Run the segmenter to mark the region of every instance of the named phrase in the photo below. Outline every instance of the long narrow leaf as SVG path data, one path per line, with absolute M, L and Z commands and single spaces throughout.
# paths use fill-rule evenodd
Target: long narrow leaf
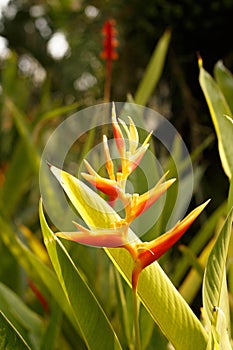
M 20 135 L 25 144 L 25 148 L 28 154 L 28 157 L 31 163 L 31 165 L 35 172 L 39 172 L 38 171 L 40 164 L 40 160 L 39 153 L 36 147 L 35 147 L 33 139 L 31 135 L 31 132 L 26 122 L 26 118 L 24 114 L 19 110 L 12 100 L 8 97 L 4 99 L 7 107 L 12 114 L 17 128 Z
M 233 125 L 230 121 L 226 116 L 231 116 L 231 111 L 219 87 L 215 81 L 208 72 L 206 72 L 202 66 L 202 62 L 200 59 L 200 68 L 199 81 L 209 108 L 212 119 L 218 139 L 219 152 L 223 168 L 227 176 L 231 178 L 233 171 L 233 149 L 231 146 L 233 138 Z
M 215 65 L 214 70 L 214 76 L 226 100 L 233 114 L 233 97 L 232 99 L 233 91 L 233 76 L 231 72 L 225 67 L 222 61 L 218 61 Z
M 136 92 L 135 97 L 135 103 L 145 105 L 150 97 L 162 73 L 163 68 L 165 61 L 168 48 L 170 41 L 171 33 L 168 29 L 160 39 L 156 47 L 149 63 L 147 67 L 144 75 Z
M 5 315 L 0 311 L 0 349 L 3 350 L 7 349 L 8 350 L 30 350 L 30 348 L 26 342 L 23 338 L 18 332 L 15 328 L 13 324 L 9 321 Z
M 17 330 L 32 347 L 33 345 L 33 349 L 39 349 L 40 341 L 45 325 L 40 317 L 36 313 L 29 309 L 17 295 L 7 287 L 0 282 L 0 309 L 11 323 L 13 324 Z
M 178 350 L 197 350 L 195 349 L 203 350 L 206 348 L 207 338 L 207 334 L 199 321 L 163 271 L 157 262 L 156 262 L 144 270 L 140 276 L 138 290 L 140 298 L 148 311 L 159 326 L 167 338 L 174 346 Z M 76 209 L 89 226 L 98 227 L 109 227 L 111 221 L 119 218 L 116 212 L 102 199 L 93 191 L 76 178 L 69 174 L 52 166 L 52 170 Z M 133 262 L 128 252 L 121 248 L 114 248 L 110 249 L 106 249 L 106 252 L 128 283 L 130 284 Z M 131 234 L 134 240 L 138 239 L 131 230 Z
M 43 213 L 42 202 L 40 204 L 40 218 L 44 240 L 46 246 L 54 268 L 67 298 L 70 304 L 83 336 L 88 347 L 93 350 L 106 349 L 121 349 L 120 344 L 103 310 L 92 292 L 84 280 L 79 271 L 74 264 L 64 247 L 49 228 L 47 224 Z
M 27 274 L 34 282 L 38 284 L 41 292 L 44 296 L 49 298 L 48 290 L 52 294 L 55 299 L 60 307 L 66 314 L 69 319 L 79 333 L 79 328 L 75 319 L 73 315 L 69 304 L 65 296 L 56 276 L 52 270 L 47 266 L 40 261 L 28 248 L 17 238 L 15 234 L 12 230 L 11 225 L 4 219 L 0 215 L 1 239 L 19 263 L 25 270 Z
M 29 160 L 26 153 L 25 156 L 25 146 L 21 140 L 15 147 L 14 153 L 8 168 L 5 175 L 5 180 L 0 190 L 0 200 L 1 210 L 7 215 L 11 216 L 27 188 L 27 181 L 31 172 L 30 167 L 25 165 Z
M 204 276 L 203 289 L 203 296 L 204 314 L 209 331 L 212 326 L 216 329 L 220 337 L 220 344 L 226 341 L 225 336 L 227 328 L 230 333 L 229 306 L 227 289 L 226 282 L 226 262 L 229 244 L 232 231 L 233 209 L 232 209 L 227 218 L 208 260 Z M 223 332 L 222 327 L 223 323 L 225 326 L 225 332 Z M 228 347 L 223 348 L 221 349 L 228 349 Z M 229 344 L 229 337 L 228 342 Z

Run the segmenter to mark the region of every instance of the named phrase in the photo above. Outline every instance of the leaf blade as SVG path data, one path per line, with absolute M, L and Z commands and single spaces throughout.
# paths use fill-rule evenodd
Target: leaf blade
M 5 350 L 3 349 L 15 350 L 13 349 L 22 350 L 26 350 L 30 349 L 30 348 L 23 338 L 18 332 L 15 328 L 13 324 L 9 321 L 2 311 L 0 309 L 0 349 Z
M 11 290 L 6 286 L 0 283 L 0 309 L 11 323 L 18 332 L 25 340 L 29 344 L 33 345 L 33 349 L 39 349 L 40 340 L 44 329 L 44 325 L 41 318 L 36 313 L 29 309 L 17 295 Z
M 211 329 L 212 325 L 219 333 L 220 325 L 220 319 L 222 312 L 225 316 L 226 320 L 226 327 L 230 329 L 229 305 L 227 288 L 226 281 L 226 272 L 225 268 L 228 250 L 232 229 L 233 213 L 233 209 L 231 209 L 215 244 L 210 254 L 205 271 L 204 275 L 203 288 L 203 301 L 204 313 L 208 327 Z M 222 311 L 215 314 L 215 308 Z M 221 336 L 221 333 L 218 334 Z
M 108 349 L 122 349 L 116 335 L 112 328 L 110 323 L 106 315 L 88 286 L 87 285 L 65 249 L 59 240 L 54 235 L 47 225 L 43 212 L 42 201 L 40 203 L 40 218 L 45 244 L 61 285 L 70 304 L 74 315 L 79 325 L 81 331 L 86 343 L 90 349 L 97 350 L 102 347 Z
M 171 34 L 170 30 L 166 30 L 162 36 L 157 44 L 153 54 L 144 74 L 143 78 L 141 81 L 135 94 L 135 103 L 139 104 L 144 105 L 146 104 L 162 73 L 163 68 L 165 61 L 168 48 L 170 42 Z
M 217 82 L 229 106 L 233 114 L 233 103 L 232 99 L 233 87 L 233 76 L 231 72 L 224 66 L 222 61 L 221 60 L 217 62 L 214 67 L 214 75 Z
M 217 135 L 218 141 L 219 152 L 223 168 L 227 176 L 231 178 L 233 171 L 233 149 L 228 145 L 231 145 L 233 137 L 233 126 L 230 121 L 227 119 L 226 115 L 231 116 L 231 111 L 219 87 L 215 81 L 208 72 L 203 69 L 202 64 L 202 60 L 200 64 L 199 79 L 200 85 L 204 94 L 207 103 L 209 108 L 212 119 L 215 129 Z

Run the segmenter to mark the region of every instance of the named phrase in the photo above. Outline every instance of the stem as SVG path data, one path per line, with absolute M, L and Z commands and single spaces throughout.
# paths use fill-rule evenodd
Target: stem
M 134 349 L 132 342 L 130 331 L 130 328 L 129 315 L 127 311 L 127 307 L 126 300 L 123 288 L 122 282 L 120 276 L 120 274 L 117 269 L 114 269 L 115 273 L 116 281 L 119 293 L 122 309 L 122 313 L 124 326 L 129 349 Z
M 135 339 L 135 346 L 136 344 L 135 350 L 141 350 L 140 332 L 139 321 L 139 305 L 137 297 L 137 288 L 133 288 L 132 290 L 133 302 L 134 320 Z
M 233 176 L 230 181 L 230 184 L 228 196 L 228 212 L 230 211 L 232 206 L 233 206 Z
M 104 100 L 105 102 L 109 102 L 110 100 L 111 81 L 112 67 L 112 61 L 111 59 L 107 59 L 106 62 L 106 76 L 105 80 L 104 95 Z

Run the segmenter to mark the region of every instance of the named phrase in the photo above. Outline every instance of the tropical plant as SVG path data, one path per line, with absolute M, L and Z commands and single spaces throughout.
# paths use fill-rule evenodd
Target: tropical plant
M 39 194 L 38 179 L 41 152 L 50 133 L 60 122 L 59 116 L 71 112 L 80 107 L 80 102 L 64 107 L 60 101 L 49 97 L 49 79 L 41 86 L 41 101 L 32 105 L 33 93 L 29 80 L 18 75 L 16 55 L 12 54 L 6 61 L 2 77 L 1 113 L 3 117 L 1 127 L 1 165 L 0 235 L 1 239 L 0 302 L 0 348 L 19 349 L 101 349 L 133 349 L 137 346 L 143 349 L 167 349 L 171 344 L 177 349 L 231 349 L 232 313 L 231 303 L 233 286 L 232 261 L 232 243 L 230 239 L 232 224 L 233 189 L 232 180 L 232 101 L 233 81 L 231 73 L 218 61 L 212 78 L 204 69 L 200 59 L 200 83 L 210 110 L 219 143 L 219 152 L 224 170 L 230 182 L 228 198 L 212 213 L 208 212 L 208 206 L 201 216 L 200 227 L 192 225 L 192 235 L 181 248 L 182 254 L 176 255 L 178 249 L 170 249 L 158 262 L 154 260 L 167 250 L 202 210 L 204 205 L 195 209 L 167 234 L 163 235 L 177 196 L 176 182 L 172 183 L 177 174 L 176 164 L 186 175 L 187 171 L 187 160 L 180 161 L 181 149 L 178 139 L 172 148 L 177 163 L 170 157 L 164 157 L 164 174 L 169 170 L 170 181 L 163 179 L 158 185 L 145 193 L 142 178 L 135 176 L 133 180 L 140 196 L 128 196 L 120 177 L 129 169 L 136 172 L 141 156 L 145 157 L 148 147 L 153 152 L 154 144 L 138 129 L 139 139 L 146 142 L 137 148 L 137 131 L 132 121 L 139 117 L 131 111 L 132 120 L 119 121 L 114 118 L 115 138 L 122 163 L 117 175 L 111 170 L 112 163 L 106 137 L 104 143 L 108 179 L 104 179 L 103 168 L 99 174 L 86 162 L 88 174 L 83 177 L 104 192 L 101 196 L 70 174 L 52 165 L 50 169 L 57 177 L 71 201 L 90 229 L 77 223 L 78 232 L 72 238 L 96 245 L 101 237 L 103 249 L 98 249 L 62 240 L 58 236 L 69 237 L 64 232 L 55 234 L 56 229 L 46 216 L 40 201 L 40 220 L 44 242 L 41 242 L 37 211 Z M 130 102 L 146 104 L 155 88 L 163 68 L 171 34 L 167 30 L 158 44 L 135 96 L 127 96 Z M 149 243 L 140 240 L 128 226 L 138 214 L 168 189 L 163 213 L 157 223 L 145 236 Z M 120 220 L 118 215 L 106 200 L 105 194 L 112 196 L 110 204 L 120 196 L 127 208 Z M 85 136 L 85 150 L 79 145 L 75 145 L 80 155 L 77 164 L 94 144 L 94 132 Z M 202 286 L 202 313 L 192 311 L 193 302 Z M 203 149 L 209 145 L 209 140 L 191 155 L 193 162 Z M 194 167 L 194 177 L 200 182 L 201 167 Z M 55 193 L 51 193 L 55 209 L 60 210 Z M 94 155 L 94 166 L 98 162 L 98 156 Z M 110 234 L 112 239 L 106 241 L 106 235 Z M 133 303 L 131 291 L 133 275 Z M 116 240 L 122 246 L 116 249 Z M 151 170 L 156 168 L 150 163 Z M 183 211 L 178 207 L 179 215 Z

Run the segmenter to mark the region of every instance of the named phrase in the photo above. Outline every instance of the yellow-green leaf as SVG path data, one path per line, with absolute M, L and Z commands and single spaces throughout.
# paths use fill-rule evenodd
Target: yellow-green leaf
M 231 72 L 226 68 L 221 60 L 215 64 L 214 69 L 214 76 L 230 108 L 233 114 L 233 76 Z
M 215 81 L 208 72 L 206 72 L 202 65 L 202 61 L 200 59 L 200 68 L 199 81 L 202 89 L 209 108 L 212 119 L 215 129 L 217 135 L 218 141 L 219 152 L 223 168 L 227 176 L 230 178 L 232 177 L 233 169 L 233 150 L 232 146 L 233 134 L 233 125 L 229 119 L 225 116 L 231 116 L 231 111 L 222 92 L 219 87 Z
M 205 319 L 209 332 L 212 332 L 212 329 L 216 330 L 219 340 L 218 340 L 220 348 L 226 350 L 231 349 L 228 345 L 230 341 L 230 326 L 229 305 L 226 278 L 226 263 L 229 244 L 232 231 L 233 210 L 232 208 L 225 222 L 208 260 L 204 276 L 203 287 L 203 304 L 204 308 L 203 311 Z
M 168 48 L 170 42 L 171 34 L 170 30 L 166 30 L 165 32 L 157 44 L 153 54 L 147 67 L 142 80 L 141 81 L 135 94 L 134 102 L 138 104 L 145 105 L 150 97 L 162 73 L 165 61 Z
M 108 349 L 120 350 L 121 346 L 117 337 L 106 315 L 88 285 L 84 280 L 82 275 L 72 260 L 65 248 L 53 233 L 48 226 L 44 215 L 41 200 L 39 211 L 40 215 L 40 219 L 44 241 L 54 268 L 64 292 L 69 303 L 74 316 L 80 328 L 83 337 L 88 348 L 93 350 Z

